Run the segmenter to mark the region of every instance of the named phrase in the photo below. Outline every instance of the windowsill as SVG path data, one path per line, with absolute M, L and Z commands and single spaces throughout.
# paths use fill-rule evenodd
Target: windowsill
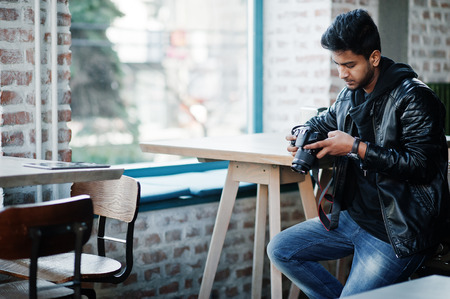
M 228 161 L 223 161 L 200 163 L 195 159 L 189 159 L 174 163 L 165 164 L 151 163 L 142 163 L 119 165 L 125 169 L 124 175 L 136 178 L 141 183 L 141 197 L 140 212 L 146 211 L 165 209 L 219 201 L 226 178 Z M 252 183 L 241 182 L 238 192 L 237 198 L 256 197 L 256 184 Z M 296 184 L 283 185 L 282 191 L 291 190 L 296 187 Z

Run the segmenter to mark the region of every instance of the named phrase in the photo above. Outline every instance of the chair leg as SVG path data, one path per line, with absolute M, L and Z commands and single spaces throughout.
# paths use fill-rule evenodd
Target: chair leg
M 90 289 L 82 288 L 81 290 L 81 294 L 84 295 L 90 299 L 96 299 L 96 293 L 94 289 Z

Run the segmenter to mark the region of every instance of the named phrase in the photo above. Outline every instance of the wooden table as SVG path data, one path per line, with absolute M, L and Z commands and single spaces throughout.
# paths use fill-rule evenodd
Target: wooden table
M 353 299 L 377 299 L 381 298 L 388 299 L 401 299 L 405 298 L 410 299 L 422 299 L 426 298 L 439 299 L 446 299 L 450 297 L 450 277 L 435 275 L 415 279 L 405 282 L 373 290 L 350 296 L 344 298 Z
M 280 185 L 287 183 L 298 183 L 305 215 L 308 219 L 317 215 L 316 202 L 310 177 L 294 172 L 290 168 L 293 158 L 287 151 L 286 134 L 264 133 L 229 137 L 212 137 L 192 139 L 182 139 L 141 143 L 141 149 L 145 152 L 170 154 L 193 157 L 197 157 L 199 161 L 222 160 L 230 161 L 226 179 L 220 201 L 200 290 L 199 298 L 209 298 L 228 226 L 238 190 L 239 182 L 243 181 L 258 184 L 256 207 L 254 251 L 252 286 L 252 298 L 261 298 L 263 266 L 265 247 L 266 215 L 269 208 L 269 226 L 270 238 L 280 232 Z M 272 298 L 282 298 L 282 292 L 281 273 L 271 264 L 271 288 Z
M 103 180 L 117 179 L 122 176 L 124 169 L 116 167 L 102 168 L 64 169 L 66 170 L 51 170 L 26 167 L 22 165 L 26 163 L 47 162 L 43 160 L 28 159 L 22 158 L 0 156 L 0 187 L 6 188 L 13 187 L 37 185 L 54 184 Z

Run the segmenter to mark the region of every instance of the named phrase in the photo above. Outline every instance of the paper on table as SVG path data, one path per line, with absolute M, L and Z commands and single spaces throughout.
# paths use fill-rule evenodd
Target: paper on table
M 25 163 L 24 162 L 23 166 L 36 168 L 47 169 L 57 170 L 58 169 L 67 169 L 88 168 L 109 168 L 110 166 L 111 165 L 83 162 L 69 162 L 53 161 L 49 161 L 47 162 Z

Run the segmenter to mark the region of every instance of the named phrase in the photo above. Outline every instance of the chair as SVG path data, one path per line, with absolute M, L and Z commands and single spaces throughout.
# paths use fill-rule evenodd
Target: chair
M 9 274 L 16 264 L 23 264 L 24 274 L 19 278 L 28 278 L 28 280 L 21 280 L 0 285 L 0 298 L 37 298 L 38 293 L 40 298 L 58 298 L 75 294 L 75 298 L 81 298 L 80 291 L 81 286 L 80 277 L 80 262 L 82 246 L 88 241 L 91 233 L 93 216 L 93 208 L 90 196 L 84 195 L 71 198 L 56 200 L 34 204 L 27 204 L 10 206 L 0 209 L 0 259 L 0 273 Z M 58 285 L 37 279 L 37 272 L 39 268 L 38 260 L 51 257 L 56 254 L 72 251 L 75 250 L 71 260 L 73 281 L 70 285 L 74 290 L 67 288 L 70 284 Z
M 133 264 L 133 248 L 134 226 L 137 216 L 140 197 L 140 186 L 138 181 L 133 178 L 127 176 L 123 176 L 117 180 L 97 181 L 74 183 L 71 192 L 72 196 L 83 194 L 87 194 L 92 198 L 94 214 L 98 215 L 97 238 L 97 254 L 91 254 L 83 253 L 81 256 L 81 278 L 82 282 L 97 282 L 118 284 L 126 280 L 131 272 Z M 58 255 L 40 259 L 39 266 L 38 277 L 58 284 L 67 282 L 74 279 L 73 273 L 73 265 L 69 262 L 73 257 L 73 253 L 64 253 Z M 107 219 L 120 221 L 125 223 L 127 227 L 125 239 L 121 238 L 108 236 L 105 234 Z M 105 241 L 125 244 L 124 266 L 117 260 L 106 256 Z M 90 298 L 96 298 L 96 294 L 94 289 L 90 289 L 83 286 L 82 293 Z M 7 273 L 19 277 L 25 277 L 26 273 L 23 266 L 20 270 L 18 266 L 14 272 Z

